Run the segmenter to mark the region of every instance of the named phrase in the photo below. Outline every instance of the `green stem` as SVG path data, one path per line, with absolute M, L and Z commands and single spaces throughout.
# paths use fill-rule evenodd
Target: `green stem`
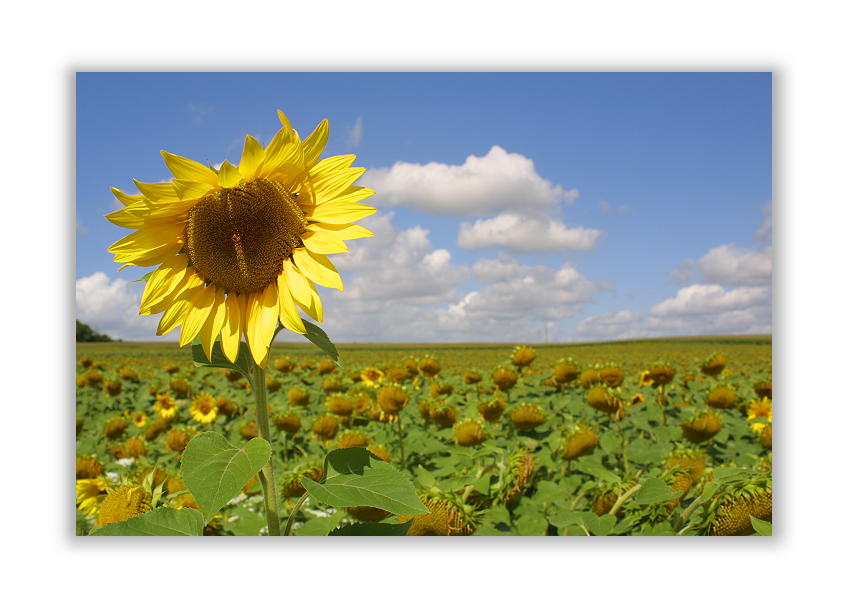
M 269 536 L 281 536 L 281 531 L 278 510 L 278 498 L 273 467 L 273 449 L 272 456 L 268 463 L 259 471 L 259 478 L 262 485 Z M 271 437 L 264 369 L 254 364 L 252 372 L 252 386 L 256 404 L 256 417 L 260 436 L 271 444 Z
M 291 530 L 297 514 L 305 501 L 308 497 L 308 493 L 304 492 L 304 493 L 295 505 L 290 514 L 287 521 L 283 536 L 287 536 L 291 535 Z
M 405 454 L 403 440 L 403 429 L 402 425 L 400 412 L 399 411 L 398 416 L 397 428 L 400 452 L 401 468 L 405 469 L 406 467 Z
M 641 489 L 642 485 L 637 483 L 618 498 L 616 502 L 610 510 L 609 513 L 613 515 L 616 515 L 618 511 L 625 501 L 631 496 Z

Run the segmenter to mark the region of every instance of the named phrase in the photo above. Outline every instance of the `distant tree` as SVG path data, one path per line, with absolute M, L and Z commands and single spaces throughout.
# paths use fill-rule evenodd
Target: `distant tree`
M 76 342 L 111 342 L 115 340 L 106 335 L 95 332 L 91 327 L 84 323 L 77 320 L 76 323 Z

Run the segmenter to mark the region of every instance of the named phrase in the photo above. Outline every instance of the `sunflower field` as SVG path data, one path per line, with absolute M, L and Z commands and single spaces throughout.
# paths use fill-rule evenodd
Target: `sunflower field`
M 274 511 L 291 535 L 547 535 L 551 536 L 658 535 L 771 535 L 772 466 L 771 337 L 693 338 L 564 345 L 339 345 L 340 364 L 310 344 L 273 343 L 264 375 L 252 377 L 236 364 L 223 369 L 205 364 L 199 343 L 189 352 L 172 344 L 78 343 L 76 403 L 76 521 L 78 535 L 267 535 L 267 511 Z M 262 419 L 270 421 L 271 442 L 260 439 Z M 257 420 L 255 403 L 267 402 L 267 416 Z M 268 496 L 279 495 L 279 504 L 265 503 Z

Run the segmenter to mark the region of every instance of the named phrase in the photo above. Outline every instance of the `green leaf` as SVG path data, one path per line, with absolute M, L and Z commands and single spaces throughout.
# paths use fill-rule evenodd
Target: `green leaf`
M 416 479 L 420 486 L 424 488 L 430 488 L 436 486 L 436 480 L 432 473 L 431 473 L 419 465 L 416 469 Z
M 584 512 L 584 523 L 587 529 L 595 536 L 607 536 L 616 524 L 617 519 L 615 516 L 608 513 L 599 517 L 593 513 Z
M 214 342 L 211 354 L 212 356 L 211 361 L 207 358 L 202 346 L 199 337 L 192 342 L 192 358 L 196 367 L 209 367 L 233 369 L 242 373 L 249 380 L 251 377 L 254 364 L 248 346 L 242 341 L 240 344 L 238 354 L 235 363 L 231 363 L 222 352 L 220 337 Z
M 109 524 L 92 532 L 91 536 L 201 536 L 204 525 L 203 518 L 199 512 L 192 508 L 176 509 L 161 507 L 125 521 Z
M 346 515 L 345 511 L 339 511 L 327 517 L 316 517 L 307 521 L 293 531 L 294 536 L 326 536 L 334 529 L 335 529 Z
M 642 481 L 642 486 L 633 498 L 638 504 L 647 505 L 654 504 L 671 500 L 678 496 L 682 493 L 670 490 L 667 484 L 663 480 L 656 478 L 647 478 Z
M 130 282 L 144 282 L 146 283 L 155 271 L 150 271 L 138 279 L 137 279 Z
M 258 437 L 252 439 L 242 448 L 238 448 L 229 443 L 221 434 L 213 432 L 205 432 L 197 435 L 191 440 L 183 453 L 181 471 L 185 484 L 199 505 L 207 522 L 231 499 L 238 495 L 243 487 L 269 460 L 271 453 L 270 443 Z
M 331 359 L 339 365 L 339 354 L 335 346 L 326 333 L 318 326 L 304 319 L 302 319 L 307 332 L 305 336 L 307 339 L 317 346 L 324 352 L 331 357 Z
M 328 536 L 405 536 L 409 528 L 413 524 L 411 520 L 402 524 L 380 523 L 356 523 L 343 526 L 330 532 Z
M 232 516 L 238 518 L 230 524 L 230 529 L 238 536 L 258 536 L 261 529 L 268 523 L 264 516 L 244 507 L 239 507 L 233 510 Z
M 402 473 L 389 464 L 377 458 L 363 448 L 356 447 L 333 450 L 329 452 L 325 460 L 325 479 L 319 484 L 305 477 L 300 480 L 302 484 L 313 499 L 338 508 L 360 506 L 368 506 L 383 509 L 397 515 L 409 515 L 424 514 L 429 512 L 425 505 L 419 500 L 412 482 Z
M 756 518 L 752 516 L 749 516 L 753 527 L 757 534 L 761 536 L 772 536 L 772 526 L 771 522 L 764 521 Z

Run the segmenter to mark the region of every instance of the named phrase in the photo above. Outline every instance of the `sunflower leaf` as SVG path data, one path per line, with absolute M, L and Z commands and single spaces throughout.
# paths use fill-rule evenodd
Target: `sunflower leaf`
M 193 508 L 177 509 L 161 507 L 121 522 L 109 524 L 92 532 L 91 536 L 201 536 L 204 524 L 202 515 Z
M 382 523 L 355 523 L 342 526 L 330 532 L 328 536 L 405 536 L 412 524 L 412 520 L 402 524 Z
M 271 454 L 270 444 L 264 439 L 257 437 L 253 438 L 241 449 L 230 444 L 221 434 L 213 432 L 205 432 L 197 435 L 191 440 L 183 453 L 181 468 L 181 474 L 187 487 L 201 508 L 205 523 L 209 521 L 227 502 L 238 495 L 245 484 L 269 461 Z
M 761 536 L 772 536 L 772 524 L 766 521 L 758 519 L 752 516 L 749 516 L 753 527 L 757 534 Z
M 252 374 L 253 364 L 248 346 L 243 341 L 240 343 L 238 355 L 234 364 L 227 359 L 222 350 L 220 337 L 214 342 L 211 354 L 211 361 L 207 359 L 199 337 L 192 342 L 192 359 L 196 367 L 212 367 L 232 369 L 241 372 L 246 378 L 250 379 Z
M 359 506 L 368 506 L 383 509 L 397 515 L 412 515 L 428 513 L 428 509 L 419 499 L 409 478 L 389 464 L 374 456 L 368 451 L 360 447 L 331 450 L 325 458 L 325 477 L 319 484 L 306 477 L 301 478 L 302 484 L 312 498 L 336 508 Z
M 303 319 L 304 325 L 307 331 L 305 337 L 327 354 L 337 365 L 341 367 L 338 350 L 325 332 L 318 326 Z
M 635 502 L 642 505 L 649 505 L 668 501 L 680 496 L 683 492 L 671 491 L 667 483 L 662 480 L 657 478 L 647 478 L 642 481 L 642 486 L 634 497 Z

